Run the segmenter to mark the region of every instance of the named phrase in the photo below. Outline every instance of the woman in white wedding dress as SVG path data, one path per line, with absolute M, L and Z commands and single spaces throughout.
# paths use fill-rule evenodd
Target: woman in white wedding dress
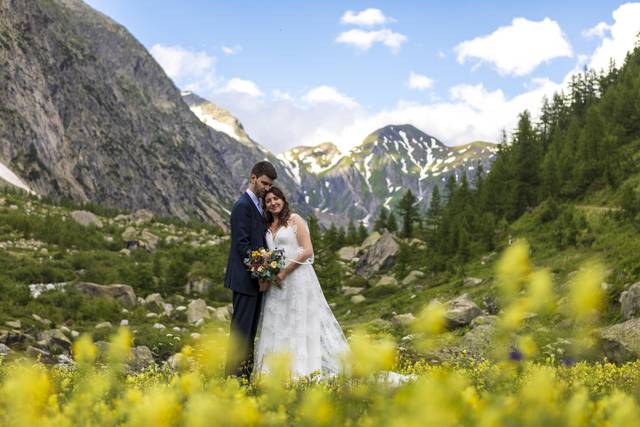
M 278 187 L 272 187 L 264 196 L 268 226 L 266 241 L 269 249 L 283 249 L 286 261 L 285 267 L 278 275 L 277 279 L 280 286 L 272 286 L 265 292 L 259 325 L 257 343 L 255 347 L 255 372 L 259 375 L 269 371 L 269 356 L 288 352 L 291 362 L 291 374 L 295 379 L 314 373 L 319 373 L 321 377 L 330 377 L 343 371 L 343 357 L 348 348 L 344 335 L 325 298 L 313 267 L 313 250 L 309 230 L 304 220 L 298 215 L 290 212 L 286 197 Z

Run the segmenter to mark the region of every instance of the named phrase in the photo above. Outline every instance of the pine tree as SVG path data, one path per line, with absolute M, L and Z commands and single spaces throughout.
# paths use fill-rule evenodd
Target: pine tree
M 397 223 L 395 213 L 394 215 L 391 211 L 388 215 L 387 222 L 385 227 L 388 231 L 392 233 L 396 233 L 398 230 L 398 225 Z
M 380 233 L 382 233 L 385 228 L 387 228 L 388 216 L 389 214 L 387 209 L 383 206 L 380 209 L 379 215 L 374 225 L 374 230 Z
M 442 205 L 439 188 L 436 184 L 432 191 L 430 203 L 426 216 L 426 223 L 425 225 L 427 236 L 426 240 L 434 244 L 436 239 L 442 217 Z
M 344 228 L 343 227 L 339 227 L 337 231 L 336 242 L 336 249 L 338 249 L 346 245 L 347 241 L 346 240 L 346 233 Z
M 366 227 L 365 226 L 363 221 L 359 221 L 357 245 L 360 245 L 365 241 L 368 236 L 368 231 Z
M 457 187 L 457 183 L 455 174 L 451 174 L 447 179 L 445 185 L 445 203 L 449 203 L 453 196 Z
M 308 226 L 311 240 L 313 244 L 319 244 L 321 239 L 318 219 L 315 215 L 310 215 L 308 218 Z
M 411 238 L 413 235 L 414 224 L 418 218 L 417 200 L 409 188 L 397 206 L 402 220 L 402 230 L 401 235 L 405 238 Z
M 323 239 L 323 243 L 326 248 L 332 251 L 339 248 L 338 244 L 338 230 L 335 224 L 333 222 L 328 230 L 324 234 Z
M 357 243 L 358 239 L 358 236 L 357 231 L 355 225 L 352 220 L 351 220 L 348 225 L 346 233 L 345 243 L 349 245 L 353 245 Z

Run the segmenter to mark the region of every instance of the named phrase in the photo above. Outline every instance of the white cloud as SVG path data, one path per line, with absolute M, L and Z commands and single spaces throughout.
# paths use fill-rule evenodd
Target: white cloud
M 388 29 L 384 29 L 372 31 L 367 31 L 359 29 L 353 29 L 351 30 L 340 33 L 336 39 L 336 42 L 352 45 L 361 51 L 365 51 L 369 49 L 376 43 L 380 43 L 390 48 L 393 52 L 397 52 L 400 48 L 402 44 L 406 42 L 407 38 L 406 36 Z
M 432 79 L 424 75 L 418 74 L 412 71 L 411 71 L 407 82 L 407 86 L 411 89 L 420 90 L 424 90 L 428 89 L 432 87 L 434 82 Z
M 621 66 L 627 53 L 632 50 L 640 29 L 640 3 L 627 3 L 622 5 L 612 13 L 614 22 L 610 25 L 603 23 L 598 24 L 595 28 L 599 27 L 603 28 L 607 27 L 610 37 L 604 37 L 601 44 L 596 50 L 592 56 L 588 66 L 597 70 L 608 68 L 610 59 L 614 60 L 617 66 Z
M 294 98 L 287 92 L 276 89 L 272 91 L 272 95 L 274 99 L 279 100 L 290 101 L 294 101 Z
M 510 26 L 500 27 L 491 34 L 463 42 L 456 46 L 457 60 L 461 64 L 470 58 L 480 59 L 480 63 L 485 62 L 493 64 L 501 74 L 509 74 L 519 76 L 530 74 L 538 65 L 556 58 L 573 56 L 572 47 L 564 35 L 558 23 L 547 18 L 541 21 L 531 21 L 524 18 L 514 18 Z
M 611 26 L 605 22 L 601 22 L 591 28 L 587 29 L 583 31 L 583 36 L 588 37 L 595 37 L 600 38 L 604 37 L 606 33 L 610 31 Z
M 248 95 L 254 97 L 259 97 L 264 95 L 255 82 L 248 80 L 237 78 L 230 79 L 222 90 L 222 91 L 227 92 L 235 92 Z
M 357 102 L 353 99 L 341 93 L 335 88 L 331 86 L 323 85 L 310 90 L 302 97 L 305 101 L 311 104 L 330 103 L 342 105 L 349 108 L 354 108 L 358 106 Z
M 151 54 L 162 67 L 169 77 L 175 81 L 179 81 L 185 79 L 197 79 L 215 72 L 214 65 L 216 59 L 205 52 L 195 52 L 179 46 L 165 46 L 158 44 L 151 46 Z
M 391 18 L 386 16 L 385 16 L 381 10 L 376 8 L 369 8 L 356 13 L 350 10 L 349 10 L 342 16 L 341 23 L 368 27 L 378 25 L 396 21 Z
M 222 45 L 221 50 L 227 55 L 235 55 L 241 52 L 242 50 L 242 46 L 238 45 L 231 46 L 233 47 Z

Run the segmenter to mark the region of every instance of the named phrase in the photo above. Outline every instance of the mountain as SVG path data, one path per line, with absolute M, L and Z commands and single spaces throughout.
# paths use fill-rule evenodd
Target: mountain
M 225 162 L 220 147 L 236 144 L 230 137 L 203 124 L 190 110 L 183 100 L 179 91 L 144 47 L 123 27 L 78 0 L 35 0 L 31 1 L 4 1 L 0 3 L 0 163 L 6 176 L 12 175 L 36 193 L 56 199 L 70 198 L 125 209 L 148 208 L 162 215 L 172 215 L 182 218 L 195 217 L 222 225 L 226 219 L 228 210 L 239 189 L 231 168 Z
M 295 210 L 304 215 L 313 213 L 327 223 L 334 220 L 332 214 L 315 212 L 305 201 L 304 195 L 298 183 L 293 179 L 294 173 L 285 162 L 281 160 L 267 149 L 252 139 L 246 132 L 240 121 L 228 111 L 189 91 L 184 91 L 181 96 L 190 109 L 201 121 L 212 129 L 225 134 L 228 138 L 223 138 L 218 141 L 217 148 L 231 171 L 234 185 L 238 190 L 242 190 L 248 185 L 249 173 L 255 163 L 262 160 L 268 160 L 274 165 L 278 173 L 277 185 L 284 190 L 290 203 L 294 205 Z
M 461 146 L 449 147 L 437 139 L 410 125 L 388 125 L 370 134 L 362 143 L 343 156 L 333 143 L 325 143 L 315 147 L 296 147 L 279 156 L 295 173 L 295 179 L 301 186 L 307 203 L 321 211 L 331 212 L 346 219 L 363 220 L 368 223 L 383 205 L 388 208 L 394 207 L 408 188 L 419 198 L 422 209 L 427 208 L 433 186 L 444 184 L 449 175 L 455 174 L 458 178 L 464 173 L 471 180 L 479 162 L 487 172 L 497 151 L 497 145 L 484 142 L 474 142 Z

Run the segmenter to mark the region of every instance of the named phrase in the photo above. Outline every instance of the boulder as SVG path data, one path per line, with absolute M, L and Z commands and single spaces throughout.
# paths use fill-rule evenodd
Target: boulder
M 402 281 L 402 285 L 405 286 L 411 285 L 416 283 L 417 282 L 421 279 L 425 277 L 425 273 L 421 271 L 416 270 L 412 270 Z
M 380 238 L 381 238 L 381 234 L 379 232 L 375 231 L 369 235 L 364 241 L 360 247 L 361 250 L 365 250 L 377 243 Z
M 474 277 L 465 277 L 463 280 L 463 286 L 466 287 L 474 287 L 479 285 L 483 283 L 483 279 Z
M 341 288 L 341 289 L 344 295 L 347 296 L 355 295 L 359 294 L 363 292 L 365 288 L 363 287 L 349 287 L 345 286 Z
M 197 299 L 192 301 L 189 304 L 187 308 L 187 319 L 189 323 L 194 324 L 201 320 L 208 319 L 210 316 L 206 303 L 203 299 Z
M 0 343 L 0 356 L 5 356 L 11 353 L 11 349 L 9 347 L 2 343 Z
M 60 349 L 68 353 L 71 349 L 72 343 L 61 330 L 57 329 L 51 329 L 39 333 L 37 337 L 39 344 L 44 346 L 50 351 L 54 353 L 60 353 L 54 350 Z
M 623 319 L 628 320 L 635 317 L 640 317 L 640 281 L 630 286 L 627 290 L 623 291 L 620 297 L 619 301 L 621 305 L 621 312 Z
M 483 312 L 469 297 L 466 293 L 448 302 L 447 305 L 446 317 L 449 328 L 455 328 L 467 325 L 469 325 L 473 319 L 480 316 Z
M 138 238 L 138 234 L 137 230 L 133 227 L 130 226 L 125 229 L 121 236 L 123 240 L 125 243 L 132 242 L 136 242 L 137 245 Z
M 45 350 L 32 346 L 28 346 L 25 352 L 28 356 L 34 359 L 43 363 L 53 363 L 56 361 L 52 357 L 50 353 Z
M 155 305 L 159 307 L 163 307 L 164 301 L 162 297 L 159 293 L 153 293 L 148 295 L 147 296 L 144 300 L 144 304 L 147 305 Z
M 80 292 L 91 297 L 101 297 L 114 299 L 128 307 L 132 307 L 136 305 L 137 299 L 132 287 L 124 284 L 101 285 L 93 283 L 81 282 L 75 285 Z
M 102 228 L 103 224 L 101 220 L 94 214 L 90 212 L 82 210 L 78 210 L 71 213 L 71 218 L 76 222 L 81 225 L 86 227 L 90 226 L 94 226 L 98 228 Z
M 136 211 L 132 214 L 129 217 L 131 221 L 136 223 L 137 224 L 145 224 L 151 222 L 154 218 L 154 214 L 150 211 L 145 209 L 141 209 Z
M 95 325 L 95 329 L 110 329 L 112 328 L 112 324 L 110 322 L 106 321 L 105 322 L 101 322 Z
M 166 326 L 160 323 L 154 323 L 153 328 L 156 329 L 162 330 L 166 329 Z
M 376 282 L 375 287 L 384 286 L 391 286 L 396 287 L 398 286 L 398 282 L 396 278 L 392 276 L 383 276 Z
M 600 329 L 594 333 L 598 339 L 600 348 L 603 354 L 610 360 L 617 363 L 622 363 L 640 358 L 640 318 L 634 318 L 624 322 Z
M 405 325 L 405 326 L 409 325 L 415 321 L 415 316 L 411 313 L 405 313 L 403 314 L 397 314 L 393 316 L 391 320 L 393 324 Z
M 19 320 L 15 320 L 13 321 L 9 321 L 5 322 L 5 325 L 15 329 L 20 329 L 21 327 L 21 321 Z
M 38 315 L 34 313 L 32 314 L 32 318 L 42 325 L 47 327 L 51 326 L 52 323 L 51 320 L 43 318 Z
M 206 294 L 212 285 L 211 279 L 206 278 L 193 278 L 188 281 L 185 287 L 185 294 L 189 294 L 193 293 L 202 295 Z
M 220 321 L 229 321 L 230 319 L 230 314 L 226 306 L 224 307 L 215 308 L 211 315 L 216 319 Z
M 470 324 L 472 328 L 474 328 L 483 325 L 495 325 L 499 319 L 498 316 L 492 315 L 482 315 L 473 319 Z
M 365 250 L 364 254 L 360 257 L 356 267 L 356 273 L 365 277 L 370 277 L 374 274 L 388 270 L 395 264 L 395 259 L 399 251 L 399 246 L 393 237 L 389 232 L 386 231 L 372 246 Z
M 127 365 L 130 371 L 138 372 L 147 368 L 153 364 L 154 360 L 153 355 L 150 349 L 146 346 L 137 346 L 132 348 L 130 354 L 129 359 Z
M 351 261 L 358 256 L 359 248 L 354 246 L 345 246 L 347 247 L 342 247 L 337 253 L 338 258 L 342 260 L 347 262 Z
M 362 295 L 353 295 L 350 300 L 352 304 L 359 304 L 365 301 L 367 299 Z
M 159 237 L 149 231 L 145 229 L 142 231 L 139 242 L 142 247 L 150 253 L 154 253 L 156 249 L 158 243 L 160 239 Z

